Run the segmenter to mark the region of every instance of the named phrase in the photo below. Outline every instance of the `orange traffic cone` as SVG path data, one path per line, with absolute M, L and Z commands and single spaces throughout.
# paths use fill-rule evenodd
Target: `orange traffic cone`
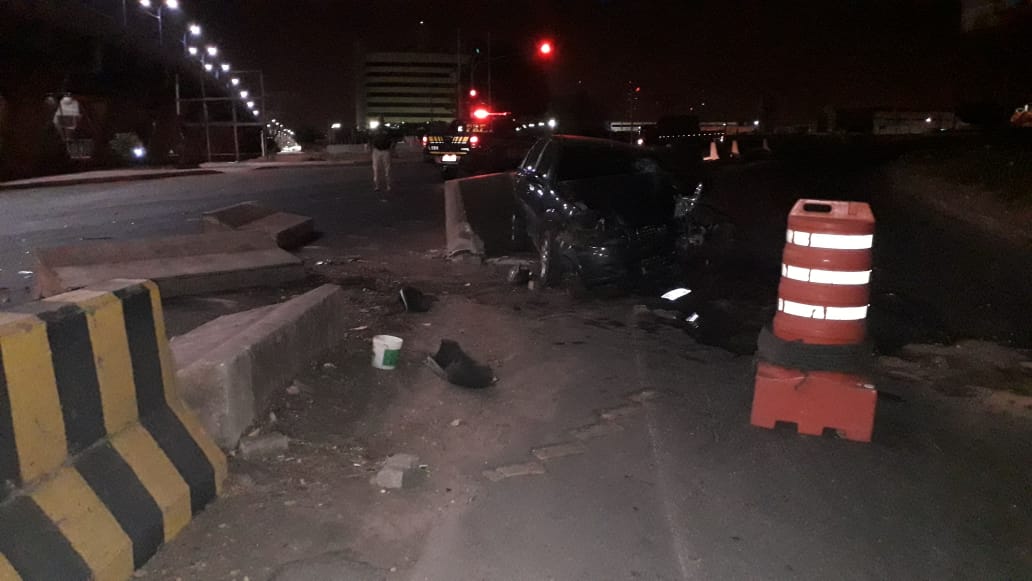
M 767 138 L 764 138 L 762 144 L 762 149 L 766 152 L 770 153 L 772 151 L 770 148 Z
M 730 157 L 736 159 L 741 157 L 739 146 L 737 140 L 733 140 L 731 146 Z
M 717 147 L 716 141 L 711 141 L 709 155 L 704 157 L 704 161 L 715 161 L 720 159 L 719 153 Z

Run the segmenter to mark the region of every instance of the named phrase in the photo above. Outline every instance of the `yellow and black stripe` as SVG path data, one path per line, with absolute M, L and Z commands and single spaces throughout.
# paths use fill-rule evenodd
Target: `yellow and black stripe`
M 0 480 L 5 483 L 0 495 L 0 579 L 125 579 L 217 496 L 226 475 L 225 458 L 178 398 L 157 287 L 148 281 L 116 281 L 58 296 L 0 316 Z

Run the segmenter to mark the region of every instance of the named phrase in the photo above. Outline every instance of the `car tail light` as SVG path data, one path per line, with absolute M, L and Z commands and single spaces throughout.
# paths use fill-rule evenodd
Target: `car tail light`
M 479 137 L 475 135 L 471 136 L 469 141 L 471 145 L 471 147 L 475 147 L 477 146 L 479 141 Z

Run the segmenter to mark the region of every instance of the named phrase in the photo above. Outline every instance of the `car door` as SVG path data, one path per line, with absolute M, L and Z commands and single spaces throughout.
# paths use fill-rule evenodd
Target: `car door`
M 546 142 L 532 170 L 526 176 L 526 185 L 523 190 L 526 196 L 524 201 L 527 211 L 527 232 L 533 240 L 540 240 L 540 236 L 551 216 L 550 210 L 554 210 L 555 203 L 553 190 L 557 164 L 561 147 L 559 140 L 551 139 Z

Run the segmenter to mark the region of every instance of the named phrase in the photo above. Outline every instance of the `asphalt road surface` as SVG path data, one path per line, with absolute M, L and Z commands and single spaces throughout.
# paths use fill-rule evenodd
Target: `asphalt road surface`
M 200 233 L 200 213 L 248 200 L 254 200 L 278 209 L 317 217 L 317 227 L 329 234 L 362 231 L 377 225 L 375 213 L 384 202 L 373 193 L 369 167 L 338 166 L 323 168 L 274 169 L 145 181 L 58 187 L 0 192 L 0 290 L 0 301 L 6 294 L 12 304 L 28 300 L 34 266 L 32 249 L 94 240 L 125 239 L 180 234 Z M 395 203 L 411 187 L 440 183 L 440 179 L 432 167 L 412 162 L 395 162 L 395 177 L 406 184 L 391 194 Z M 425 197 L 391 205 L 391 219 L 403 219 L 408 212 L 431 216 L 441 211 L 440 204 L 430 204 Z

